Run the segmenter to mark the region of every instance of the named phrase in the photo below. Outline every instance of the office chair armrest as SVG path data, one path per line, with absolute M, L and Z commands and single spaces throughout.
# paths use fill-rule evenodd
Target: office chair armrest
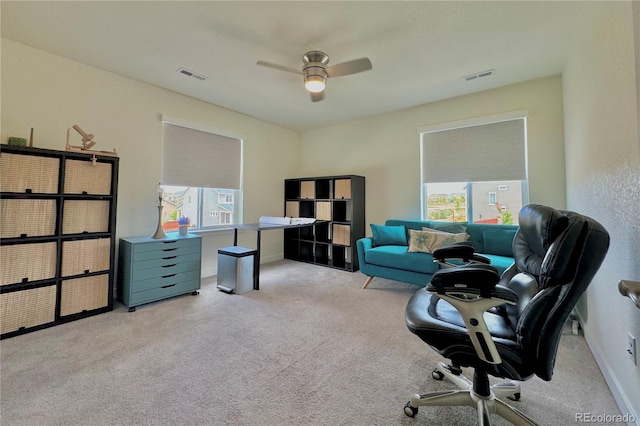
M 505 303 L 511 302 L 515 303 L 518 299 L 516 293 L 502 286 L 497 286 L 500 276 L 496 268 L 488 265 L 478 264 L 448 269 L 443 269 L 436 272 L 428 286 L 427 290 L 438 294 L 457 293 L 457 294 L 464 293 L 485 298 L 494 298 L 505 299 Z
M 469 242 L 460 242 L 454 244 L 438 248 L 432 254 L 434 261 L 448 267 L 454 267 L 461 266 L 460 264 L 452 263 L 452 261 L 459 261 L 462 265 L 467 264 L 490 264 L 490 261 L 487 257 L 476 254 L 473 243 Z

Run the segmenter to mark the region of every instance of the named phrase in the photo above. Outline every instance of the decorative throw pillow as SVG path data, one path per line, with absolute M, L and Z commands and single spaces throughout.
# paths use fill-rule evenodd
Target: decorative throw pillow
M 410 229 L 409 232 L 409 245 L 408 252 L 416 252 L 431 253 L 429 246 L 432 242 L 434 238 L 433 233 L 425 231 L 421 231 Z
M 406 228 L 402 225 L 394 226 L 371 224 L 372 236 L 372 243 L 373 247 L 387 245 L 397 245 L 406 246 L 407 244 Z
M 433 230 L 428 228 L 423 228 L 423 231 L 410 230 L 410 242 L 408 252 L 420 252 L 431 253 L 438 248 L 459 242 L 468 241 L 469 235 L 465 233 L 458 233 L 456 234 Z

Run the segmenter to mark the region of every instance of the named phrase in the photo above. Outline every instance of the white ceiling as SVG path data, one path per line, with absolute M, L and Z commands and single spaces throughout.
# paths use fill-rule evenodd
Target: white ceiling
M 89 2 L 67 1 L 1 1 L 1 35 L 3 37 L 102 69 L 178 92 L 292 129 L 305 130 L 406 108 L 442 99 L 545 76 L 560 74 L 577 33 L 593 3 L 521 1 L 500 2 L 416 1 L 323 1 L 246 2 L 242 1 L 105 1 Z M 299 75 L 257 66 L 256 61 L 263 60 L 301 69 L 303 53 L 320 49 L 330 56 L 330 65 L 363 57 L 371 58 L 373 69 L 364 73 L 329 79 L 323 102 L 312 103 Z M 462 76 L 494 68 L 496 75 L 466 83 Z M 176 72 L 181 66 L 210 78 L 200 82 Z

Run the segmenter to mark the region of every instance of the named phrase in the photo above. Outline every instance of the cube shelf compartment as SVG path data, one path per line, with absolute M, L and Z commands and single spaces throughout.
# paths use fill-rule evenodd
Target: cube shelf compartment
M 284 258 L 312 263 L 349 271 L 357 271 L 359 268 L 356 251 L 356 241 L 365 236 L 365 177 L 350 175 L 311 178 L 287 179 L 284 186 L 285 198 L 285 216 L 294 217 L 315 218 L 317 222 L 307 227 L 284 230 Z
M 116 200 L 119 157 L 96 154 L 94 163 L 93 154 L 25 147 L 2 145 L 0 158 L 0 338 L 10 337 L 113 310 Z

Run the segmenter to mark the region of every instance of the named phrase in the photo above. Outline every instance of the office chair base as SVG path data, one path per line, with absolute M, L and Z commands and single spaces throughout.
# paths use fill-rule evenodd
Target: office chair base
M 441 380 L 446 379 L 454 384 L 459 389 L 463 390 L 472 389 L 473 383 L 468 378 L 461 374 L 461 370 L 458 370 L 440 361 L 432 373 L 432 377 L 437 380 Z M 521 388 L 518 382 L 511 381 L 494 384 L 490 388 L 494 395 L 498 399 L 503 399 L 507 398 L 514 401 L 519 401 L 521 394 Z
M 538 424 L 516 408 L 510 406 L 500 399 L 504 398 L 519 399 L 520 393 L 520 385 L 514 382 L 499 383 L 490 387 L 490 395 L 486 396 L 478 395 L 473 389 L 473 384 L 470 380 L 440 361 L 437 368 L 432 374 L 436 380 L 441 375 L 456 385 L 460 389 L 456 390 L 435 392 L 427 394 L 415 394 L 405 406 L 404 411 L 407 416 L 414 417 L 418 412 L 418 406 L 468 406 L 477 409 L 479 426 L 491 426 L 490 414 L 496 414 L 516 425 L 523 425 L 530 426 Z

